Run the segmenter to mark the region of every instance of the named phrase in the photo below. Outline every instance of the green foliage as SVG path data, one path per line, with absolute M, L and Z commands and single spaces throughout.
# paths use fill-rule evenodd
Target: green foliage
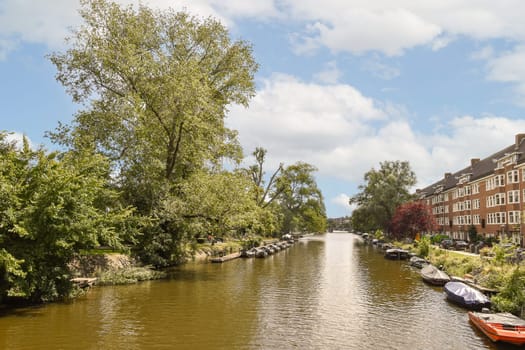
M 244 239 L 241 242 L 242 249 L 250 249 L 254 247 L 258 247 L 261 245 L 262 241 L 263 240 L 259 237 L 248 237 Z
M 384 234 L 382 230 L 378 229 L 374 232 L 374 238 L 378 239 L 379 240 L 384 238 Z
M 377 226 L 376 222 L 371 213 L 371 209 L 365 206 L 360 206 L 355 209 L 352 213 L 351 220 L 352 226 L 356 231 L 363 232 L 369 232 L 374 231 Z
M 481 269 L 482 264 L 479 258 L 475 257 L 466 256 L 452 252 L 447 251 L 439 249 L 433 249 L 429 255 L 431 263 L 437 266 L 443 266 L 443 269 L 450 275 L 463 277 L 466 274 L 471 273 L 472 271 Z
M 410 191 L 417 181 L 414 173 L 410 168 L 409 162 L 404 161 L 386 161 L 380 163 L 380 170 L 371 169 L 364 175 L 365 185 L 359 185 L 360 192 L 353 196 L 350 200 L 350 204 L 356 204 L 359 210 L 358 215 L 352 222 L 354 227 L 360 226 L 365 227 L 380 227 L 387 231 L 395 210 L 398 206 L 412 199 Z M 360 222 L 364 220 L 367 222 Z
M 421 257 L 425 258 L 429 255 L 430 251 L 430 247 L 431 243 L 430 238 L 427 236 L 423 236 L 418 243 L 418 251 L 417 255 Z
M 443 234 L 438 234 L 431 237 L 431 243 L 433 244 L 437 244 L 441 243 L 444 239 L 449 239 L 451 238 L 447 235 Z
M 512 273 L 504 285 L 504 288 L 496 295 L 491 298 L 494 310 L 501 312 L 510 312 L 519 316 L 521 310 L 525 305 L 525 272 L 521 271 L 518 266 Z
M 132 239 L 134 232 L 124 230 L 126 219 L 133 212 L 118 205 L 117 194 L 105 186 L 110 172 L 108 164 L 102 157 L 85 152 L 46 153 L 42 150 L 31 151 L 26 143 L 22 150 L 7 146 L 0 133 L 0 185 L 6 200 L 2 201 L 0 215 L 0 269 L 4 276 L 0 288 L 0 299 L 9 296 L 20 296 L 36 301 L 46 301 L 66 297 L 72 289 L 68 264 L 74 255 L 81 250 L 103 245 L 121 249 L 124 237 Z
M 167 273 L 161 271 L 157 271 L 150 269 L 146 267 L 130 267 L 128 268 L 121 269 L 114 271 L 107 271 L 100 273 L 97 277 L 97 284 L 102 285 L 117 285 L 135 283 L 142 281 L 158 279 L 165 278 Z
M 304 162 L 299 162 L 285 168 L 275 184 L 280 193 L 278 199 L 284 215 L 284 221 L 283 232 L 325 232 L 327 224 L 326 211 L 322 194 L 318 187 L 312 172 L 318 170 L 313 166 Z
M 80 13 L 84 24 L 69 37 L 69 49 L 63 53 L 55 53 L 49 57 L 57 69 L 57 80 L 64 85 L 75 101 L 85 103 L 89 108 L 77 114 L 72 127 L 63 127 L 52 135 L 54 140 L 76 148 L 95 146 L 114 161 L 114 169 L 119 172 L 122 183 L 130 187 L 147 190 L 137 200 L 145 209 L 154 206 L 163 189 L 156 187 L 164 180 L 176 182 L 207 166 L 221 166 L 224 156 L 240 162 L 242 154 L 235 132 L 225 127 L 224 120 L 228 106 L 234 104 L 246 105 L 255 92 L 254 75 L 258 67 L 253 58 L 251 46 L 243 41 L 232 42 L 226 28 L 218 20 L 193 17 L 186 13 L 171 10 L 157 11 L 143 5 L 126 7 L 104 0 L 83 0 Z
M 472 242 L 476 242 L 480 240 L 481 236 L 480 237 L 477 233 L 477 230 L 475 226 L 476 225 L 471 225 L 468 230 L 469 237 L 469 241 Z

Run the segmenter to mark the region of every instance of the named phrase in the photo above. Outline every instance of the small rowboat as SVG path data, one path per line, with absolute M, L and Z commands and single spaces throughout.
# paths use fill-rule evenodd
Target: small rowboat
M 509 313 L 495 313 L 477 312 L 469 311 L 468 313 L 470 321 L 478 328 L 490 339 L 494 342 L 498 342 L 498 341 L 510 343 L 516 345 L 521 345 L 525 344 L 525 320 L 517 317 Z
M 420 269 L 429 264 L 430 264 L 428 261 L 422 258 L 416 256 L 412 256 L 409 261 L 410 265 L 412 266 Z
M 480 291 L 462 282 L 454 281 L 445 283 L 444 289 L 447 299 L 463 307 L 473 310 L 481 310 L 484 308 L 490 308 L 491 302 L 489 298 Z
M 421 268 L 421 274 L 423 281 L 433 285 L 443 286 L 444 285 L 451 280 L 449 276 L 443 271 L 442 271 L 433 265 L 429 264 Z
M 393 249 L 387 249 L 385 252 L 385 258 L 389 259 L 400 260 L 404 260 L 409 259 L 410 255 L 408 251 L 403 249 L 395 248 L 391 248 Z

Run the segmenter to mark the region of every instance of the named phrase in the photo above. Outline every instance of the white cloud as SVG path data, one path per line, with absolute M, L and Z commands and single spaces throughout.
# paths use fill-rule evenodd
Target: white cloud
M 325 85 L 306 83 L 286 75 L 275 75 L 264 82 L 262 87 L 248 109 L 233 107 L 227 122 L 229 126 L 239 131 L 241 142 L 247 154 L 258 146 L 268 149 L 268 168 L 274 168 L 280 161 L 288 165 L 300 160 L 315 165 L 319 170 L 319 177 L 333 177 L 349 182 L 349 187 L 354 188 L 362 181 L 363 174 L 372 168 L 378 168 L 380 162 L 387 160 L 408 160 L 418 179 L 418 187 L 425 187 L 440 179 L 445 172 L 454 172 L 468 166 L 471 158 L 484 158 L 514 142 L 514 135 L 525 131 L 525 120 L 516 120 L 495 116 L 459 116 L 449 121 L 444 121 L 442 127 L 432 134 L 416 130 L 403 108 L 394 108 L 390 105 L 365 96 L 352 86 L 343 84 Z
M 0 51 L 12 49 L 14 44 L 19 40 L 32 43 L 43 43 L 52 48 L 59 47 L 63 42 L 64 38 L 68 32 L 68 27 L 78 22 L 78 15 L 77 13 L 78 1 L 70 0 L 32 1 L 4 0 L 0 5 L 0 40 Z
M 525 46 L 520 46 L 509 52 L 505 52 L 498 56 L 491 59 L 488 64 L 489 73 L 488 78 L 495 81 L 506 82 L 525 82 L 525 65 L 523 64 L 525 61 Z
M 429 0 L 425 1 L 399 0 L 394 2 L 390 0 L 324 0 L 322 6 L 316 0 L 282 0 L 290 16 L 296 20 L 315 24 L 318 32 L 313 35 L 307 32 L 302 34 L 310 40 L 303 39 L 298 41 L 308 43 L 310 49 L 323 46 L 336 51 L 346 51 L 354 53 L 362 53 L 368 51 L 378 51 L 390 56 L 401 54 L 407 49 L 420 45 L 429 45 L 435 50 L 448 45 L 457 35 L 482 40 L 501 38 L 525 42 L 525 25 L 520 14 L 525 11 L 525 3 L 519 0 L 509 0 L 497 2 L 488 0 L 476 1 L 453 1 Z
M 6 141 L 10 143 L 12 142 L 15 143 L 18 148 L 22 148 L 23 146 L 23 140 L 25 136 L 28 142 L 30 147 L 33 148 L 33 145 L 30 139 L 26 136 L 20 133 L 15 132 L 11 132 L 6 135 Z
M 337 144 L 345 144 L 347 139 L 369 134 L 369 126 L 365 121 L 377 121 L 386 118 L 382 110 L 378 109 L 373 100 L 364 96 L 352 86 L 343 84 L 323 85 L 302 82 L 290 76 L 280 74 L 263 81 L 263 86 L 251 102 L 250 108 L 246 110 L 241 107 L 233 107 L 228 120 L 230 127 L 241 131 L 240 138 L 248 153 L 256 147 L 261 146 L 267 148 L 269 154 L 281 158 L 275 162 L 284 161 L 289 164 L 299 160 L 314 160 L 325 155 Z
M 32 43 L 43 44 L 52 49 L 60 48 L 64 43 L 64 39 L 69 33 L 69 28 L 73 28 L 79 25 L 81 20 L 78 11 L 80 6 L 78 0 L 58 0 L 36 1 L 4 0 L 0 3 L 0 59 L 5 58 L 7 54 L 15 48 L 18 41 Z M 214 16 L 226 25 L 233 25 L 233 18 L 247 17 L 260 19 L 281 16 L 275 7 L 273 0 L 260 0 L 253 2 L 240 0 L 118 0 L 116 2 L 125 5 L 136 5 L 142 3 L 153 8 L 161 9 L 172 8 L 178 11 L 184 10 L 201 17 Z
M 334 61 L 330 61 L 332 62 L 328 62 L 325 66 L 325 69 L 319 72 L 314 75 L 314 79 L 322 83 L 333 84 L 337 83 L 342 75 L 340 71 L 337 67 L 337 63 Z
M 476 51 L 471 54 L 471 59 L 478 60 L 486 60 L 491 59 L 494 55 L 494 51 L 493 47 L 489 46 L 485 46 L 480 49 L 481 50 Z
M 433 51 L 437 51 L 447 46 L 452 42 L 456 39 L 455 38 L 449 35 L 442 35 L 442 36 L 435 38 L 431 44 L 431 47 Z
M 387 64 L 381 62 L 380 58 L 376 55 L 365 62 L 363 66 L 364 70 L 371 72 L 375 76 L 381 79 L 388 80 L 394 79 L 400 75 L 400 70 L 397 68 Z
M 516 103 L 522 106 L 525 106 L 525 65 L 522 63 L 525 62 L 525 45 L 515 47 L 512 51 L 505 52 L 497 56 L 489 56 L 487 64 L 488 73 L 487 78 L 494 81 L 513 84 L 516 96 L 514 97 Z
M 488 0 L 444 2 L 440 0 L 430 0 L 422 2 L 410 0 L 326 0 L 321 3 L 315 0 L 260 0 L 253 2 L 241 0 L 142 0 L 144 4 L 156 8 L 172 7 L 176 10 L 187 10 L 200 16 L 214 16 L 229 25 L 234 25 L 235 19 L 254 18 L 261 20 L 273 19 L 291 22 L 304 29 L 293 35 L 297 52 L 303 53 L 323 46 L 337 52 L 344 51 L 358 54 L 370 51 L 376 51 L 390 56 L 402 54 L 405 50 L 421 45 L 429 45 L 434 49 L 441 49 L 457 36 L 465 36 L 480 40 L 500 38 L 521 42 L 525 41 L 525 26 L 521 14 L 525 12 L 525 2 L 518 0 L 509 0 L 497 2 Z M 77 25 L 80 19 L 77 12 L 79 5 L 78 0 L 22 1 L 15 0 L 3 0 L 0 4 L 0 37 L 4 43 L 0 48 L 4 53 L 17 40 L 44 44 L 54 48 L 62 45 L 68 27 Z M 139 0 L 119 0 L 123 4 L 138 4 Z
M 350 215 L 352 211 L 356 208 L 355 204 L 350 205 L 349 202 L 350 196 L 344 193 L 340 193 L 335 197 L 331 199 L 331 202 L 337 206 L 343 209 L 346 214 L 346 215 Z

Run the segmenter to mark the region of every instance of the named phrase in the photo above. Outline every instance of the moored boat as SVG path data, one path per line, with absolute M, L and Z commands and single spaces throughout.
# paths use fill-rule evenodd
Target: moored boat
M 433 265 L 429 264 L 421 269 L 421 274 L 423 281 L 433 285 L 443 286 L 450 281 L 450 276 Z
M 268 256 L 268 252 L 264 249 L 262 247 L 258 247 L 257 249 L 256 247 L 255 257 L 260 258 L 264 258 Z
M 490 299 L 480 291 L 462 282 L 454 281 L 450 281 L 445 284 L 444 289 L 447 299 L 463 307 L 474 310 L 480 310 L 484 308 L 490 308 L 491 304 Z
M 468 311 L 469 320 L 489 338 L 494 342 L 498 342 L 498 341 L 510 343 L 516 345 L 521 345 L 525 344 L 525 320 L 522 319 L 509 313 L 492 313 Z
M 409 264 L 412 266 L 420 269 L 429 264 L 430 264 L 428 261 L 420 257 L 416 256 L 412 256 L 409 261 Z
M 384 254 L 385 258 L 399 260 L 405 260 L 409 258 L 410 256 L 408 251 L 403 249 L 397 248 L 393 248 L 391 249 L 387 249 Z

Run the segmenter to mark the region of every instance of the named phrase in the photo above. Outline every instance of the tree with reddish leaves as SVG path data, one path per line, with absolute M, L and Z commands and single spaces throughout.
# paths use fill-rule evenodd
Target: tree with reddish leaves
M 390 223 L 390 231 L 393 237 L 398 239 L 407 238 L 414 238 L 417 232 L 430 231 L 436 227 L 436 223 L 431 211 L 431 207 L 422 202 L 408 202 L 397 207 L 394 215 Z

